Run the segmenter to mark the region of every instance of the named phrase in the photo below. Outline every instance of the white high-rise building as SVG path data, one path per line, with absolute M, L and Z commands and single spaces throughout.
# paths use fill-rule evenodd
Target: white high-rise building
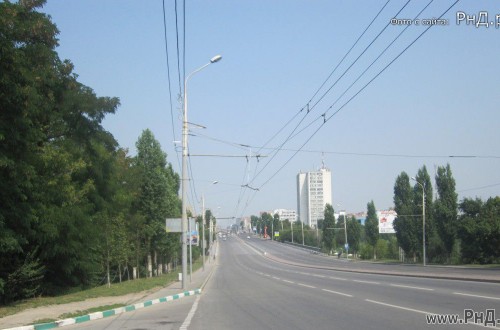
M 324 218 L 324 212 L 326 204 L 332 205 L 332 196 L 331 171 L 323 165 L 318 171 L 302 173 L 302 172 L 297 175 L 297 203 L 298 209 L 297 211 L 300 221 L 312 227 L 317 227 L 317 221 Z
M 274 210 L 273 214 L 278 214 L 280 219 L 280 221 L 288 220 L 291 222 L 295 222 L 297 217 L 296 214 L 296 210 L 280 209 L 276 209 L 278 210 Z

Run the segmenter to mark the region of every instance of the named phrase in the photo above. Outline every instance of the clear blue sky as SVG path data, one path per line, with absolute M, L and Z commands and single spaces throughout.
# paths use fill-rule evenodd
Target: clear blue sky
M 274 150 L 259 147 L 279 147 L 304 116 L 302 111 L 273 141 L 268 140 L 304 107 L 370 22 L 387 1 L 225 0 L 186 0 L 185 61 L 186 75 L 218 53 L 224 58 L 192 77 L 188 87 L 189 121 L 208 127 L 204 130 L 192 127 L 189 141 L 191 154 L 209 154 L 242 156 L 260 154 L 267 157 L 257 158 L 191 157 L 192 178 L 198 199 L 204 192 L 207 206 L 219 217 L 245 216 L 279 208 L 296 209 L 296 176 L 298 172 L 314 170 L 323 162 L 332 170 L 333 208 L 354 212 L 365 211 L 367 202 L 373 199 L 378 210 L 393 206 L 393 185 L 398 174 L 404 170 L 412 177 L 424 163 L 433 178 L 436 167 L 450 163 L 460 198 L 477 196 L 484 199 L 500 194 L 500 28 L 456 24 L 457 11 L 478 16 L 480 11 L 487 12 L 491 22 L 500 11 L 497 1 L 462 0 L 444 16 L 450 24 L 432 28 L 337 114 L 328 120 L 293 159 L 291 151 L 281 151 L 271 160 Z M 161 0 L 49 0 L 43 11 L 49 14 L 60 30 L 59 57 L 73 61 L 80 81 L 94 89 L 99 96 L 117 96 L 121 101 L 119 112 L 105 119 L 104 125 L 131 154 L 135 154 L 135 143 L 143 129 L 150 128 L 161 143 L 176 171 L 180 173 L 180 148 L 175 149 L 173 140 L 181 140 L 181 124 L 174 4 L 173 0 L 165 0 L 174 126 L 172 125 Z M 321 113 L 333 114 L 422 32 L 427 27 L 412 25 L 336 104 L 339 97 L 406 26 L 391 25 L 305 118 L 296 132 L 302 131 L 282 147 L 298 150 L 322 123 Z M 312 102 L 310 106 L 334 83 L 407 1 L 392 0 Z M 419 18 L 438 18 L 454 1 L 439 0 L 432 3 Z M 411 1 L 397 18 L 412 20 L 428 1 Z M 183 71 L 183 41 L 182 0 L 178 0 L 180 65 Z M 448 158 L 449 155 L 482 156 L 473 158 Z M 245 184 L 260 190 L 240 189 Z M 317 120 L 307 129 L 300 131 L 313 120 Z

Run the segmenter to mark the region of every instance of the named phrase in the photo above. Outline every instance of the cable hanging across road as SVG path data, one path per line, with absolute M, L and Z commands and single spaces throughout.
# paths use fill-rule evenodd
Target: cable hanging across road
M 272 180 L 302 149 L 320 130 L 330 119 L 337 114 L 364 90 L 368 86 L 384 72 L 391 65 L 398 59 L 428 31 L 433 25 L 430 25 L 416 38 L 406 47 L 391 61 L 381 70 L 356 93 L 337 110 L 333 114 L 328 117 L 324 116 L 324 120 L 318 128 L 314 132 L 301 146 L 276 172 L 259 187 L 260 189 Z M 440 19 L 460 1 L 457 0 L 437 18 Z
M 365 49 L 361 55 L 359 55 L 355 62 L 347 69 L 341 77 L 337 79 L 333 86 L 329 88 L 317 102 L 316 102 L 312 108 L 310 107 L 310 103 L 343 62 L 379 16 L 391 0 L 388 0 L 382 7 L 371 21 L 337 65 L 332 71 L 327 78 L 316 91 L 305 106 L 298 112 L 265 143 L 262 148 L 266 146 L 278 135 L 298 116 L 305 111 L 306 111 L 300 120 L 272 155 L 270 158 L 258 172 L 258 167 L 259 163 L 256 163 L 256 165 L 253 178 L 250 180 L 249 184 L 253 183 L 257 177 L 261 174 L 274 159 L 287 142 L 294 136 L 295 131 L 297 130 L 314 107 L 330 92 L 333 87 L 359 59 L 366 51 L 374 43 L 376 39 L 371 42 Z M 406 4 L 398 11 L 398 14 L 406 7 L 411 0 L 408 0 Z M 385 27 L 378 35 L 377 38 L 385 31 Z M 261 150 L 260 147 L 258 153 Z
M 278 149 L 271 157 L 266 163 L 262 169 L 257 173 L 251 181 L 252 184 L 255 180 L 265 169 L 277 155 L 282 147 L 297 135 L 295 133 L 305 119 L 309 114 L 323 99 L 333 88 L 349 71 L 358 61 L 375 42 L 386 30 L 391 23 L 389 22 L 365 48 L 343 73 L 341 75 L 319 99 L 310 108 L 310 102 L 329 79 L 351 51 L 368 29 L 373 23 L 387 5 L 389 1 L 387 1 L 360 36 L 355 42 L 351 48 L 341 60 L 332 72 L 327 79 L 321 86 L 304 108 L 301 109 L 299 113 L 306 110 L 306 112 L 302 118 L 285 140 L 283 141 Z M 412 0 L 408 0 L 399 10 L 394 16 L 395 17 L 401 13 Z M 312 124 L 308 124 L 306 128 L 310 126 Z
M 335 101 L 334 103 L 330 105 L 326 111 L 315 119 L 313 120 L 307 125 L 290 138 L 292 139 L 294 138 L 311 126 L 314 122 L 319 120 L 322 118 L 325 123 L 327 121 L 326 114 L 329 110 L 333 108 L 348 91 L 363 77 L 366 73 L 385 53 L 400 37 L 402 35 L 406 32 L 410 25 L 406 25 L 406 27 L 393 39 L 375 59 L 370 64 L 349 86 Z M 414 17 L 414 20 L 418 18 L 429 6 L 434 0 L 430 0 L 428 4 Z M 388 27 L 387 24 L 384 29 Z
M 164 34 L 165 52 L 167 67 L 167 71 L 168 87 L 169 95 L 170 113 L 172 129 L 173 140 L 171 141 L 176 141 L 176 136 L 174 120 L 173 112 L 172 91 L 171 84 L 170 69 L 169 60 L 168 47 L 167 28 L 166 21 L 165 4 L 165 0 L 162 1 L 163 9 L 163 20 Z M 179 168 L 181 168 L 179 155 L 175 152 L 177 160 L 177 161 Z M 174 144 L 175 146 L 175 142 L 173 142 Z

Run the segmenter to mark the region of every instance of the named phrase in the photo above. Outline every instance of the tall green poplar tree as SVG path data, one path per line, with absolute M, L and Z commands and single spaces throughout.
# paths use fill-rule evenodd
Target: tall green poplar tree
M 152 276 L 153 258 L 160 248 L 165 248 L 169 245 L 168 238 L 164 229 L 165 223 L 165 219 L 169 216 L 175 216 L 180 214 L 180 205 L 176 193 L 179 186 L 179 180 L 177 175 L 173 173 L 171 165 L 167 164 L 166 155 L 161 149 L 160 145 L 150 130 L 146 129 L 139 138 L 136 145 L 138 152 L 136 158 L 136 165 L 138 168 L 141 179 L 140 194 L 138 200 L 138 206 L 141 213 L 144 218 L 144 231 L 143 235 L 148 264 L 149 276 Z
M 413 261 L 416 262 L 416 254 L 419 248 L 419 233 L 417 223 L 413 214 L 414 205 L 412 189 L 410 183 L 410 179 L 406 172 L 402 172 L 396 179 L 394 187 L 394 204 L 397 217 L 394 221 L 393 224 L 398 242 L 408 256 L 413 256 Z
M 347 227 L 349 250 L 355 253 L 359 251 L 359 247 L 363 228 L 356 218 L 353 216 L 348 220 L 347 225 Z
M 335 223 L 334 210 L 331 204 L 326 204 L 324 212 L 324 216 L 322 232 L 322 243 L 325 249 L 329 252 L 333 250 L 334 246 L 335 232 L 334 227 L 335 229 Z
M 418 249 L 422 259 L 423 247 L 423 219 L 421 215 L 423 210 L 422 205 L 422 188 L 421 183 L 425 188 L 425 227 L 427 258 L 432 257 L 431 253 L 437 249 L 436 245 L 440 244 L 439 239 L 436 234 L 436 228 L 434 220 L 433 203 L 433 191 L 432 182 L 425 165 L 419 169 L 415 178 L 415 183 L 413 189 L 413 215 L 420 215 L 420 217 L 414 217 L 414 220 L 419 219 L 415 224 L 417 231 L 421 234 L 417 235 L 420 248 Z
M 367 204 L 367 217 L 365 221 L 365 228 L 367 243 L 373 247 L 374 255 L 374 259 L 376 259 L 376 247 L 379 236 L 378 222 L 378 218 L 376 213 L 376 209 L 373 200 Z
M 455 190 L 455 181 L 452 174 L 449 163 L 446 167 L 438 167 L 436 178 L 438 197 L 434 204 L 436 225 L 439 236 L 444 245 L 448 260 L 450 258 L 457 235 L 458 221 L 458 204 L 457 200 L 458 196 Z

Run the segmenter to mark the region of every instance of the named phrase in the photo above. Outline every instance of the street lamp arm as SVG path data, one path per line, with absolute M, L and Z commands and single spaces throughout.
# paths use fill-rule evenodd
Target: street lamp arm
M 222 58 L 222 56 L 220 55 L 216 55 L 207 63 L 193 71 L 186 77 L 184 85 L 184 91 L 186 91 L 186 86 L 188 81 L 191 77 L 192 76 L 205 68 L 211 64 L 215 63 L 221 60 Z M 186 95 L 186 92 L 183 94 Z

